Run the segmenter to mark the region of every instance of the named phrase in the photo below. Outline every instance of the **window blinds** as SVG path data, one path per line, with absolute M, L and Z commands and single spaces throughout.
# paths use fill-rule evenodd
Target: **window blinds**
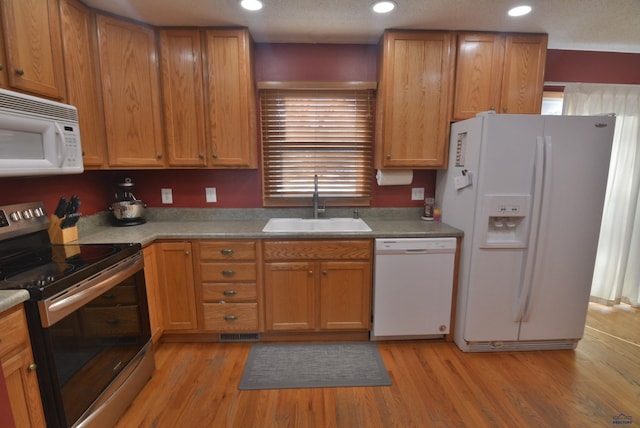
M 330 205 L 360 204 L 369 200 L 371 192 L 373 143 L 373 90 L 365 89 L 334 90 L 264 89 L 260 91 L 263 154 L 263 180 L 265 205 L 290 205 L 299 204 L 302 198 L 311 198 L 314 186 L 314 176 L 318 175 L 320 199 L 331 199 Z

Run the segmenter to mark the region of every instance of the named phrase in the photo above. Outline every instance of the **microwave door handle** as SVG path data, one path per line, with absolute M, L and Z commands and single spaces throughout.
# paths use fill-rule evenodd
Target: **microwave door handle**
M 56 122 L 54 125 L 56 129 L 55 136 L 56 144 L 56 152 L 58 164 L 58 167 L 62 167 L 67 156 L 67 151 L 65 145 L 64 136 L 64 132 L 60 124 Z

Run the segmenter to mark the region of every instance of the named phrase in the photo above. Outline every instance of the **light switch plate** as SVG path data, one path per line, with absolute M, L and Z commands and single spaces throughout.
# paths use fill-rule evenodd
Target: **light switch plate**
M 214 203 L 217 202 L 217 195 L 216 188 L 214 187 L 206 187 L 205 190 L 206 198 L 206 202 L 210 203 Z
M 414 200 L 424 200 L 424 188 L 412 188 L 412 192 L 411 199 Z
M 173 204 L 172 192 L 172 188 L 163 188 L 161 189 L 162 203 L 165 204 Z

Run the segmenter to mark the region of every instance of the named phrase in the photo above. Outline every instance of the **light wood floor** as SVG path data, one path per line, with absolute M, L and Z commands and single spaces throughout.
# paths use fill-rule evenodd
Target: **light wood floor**
M 157 371 L 120 421 L 117 427 L 386 427 L 612 427 L 616 416 L 623 414 L 632 418 L 632 427 L 640 423 L 640 344 L 637 333 L 640 329 L 640 310 L 625 311 L 624 328 L 618 327 L 612 333 L 604 332 L 609 320 L 622 314 L 592 306 L 584 338 L 575 351 L 559 351 L 464 354 L 454 344 L 426 342 L 382 342 L 378 345 L 393 383 L 391 387 L 376 387 L 243 391 L 237 388 L 251 344 L 161 344 L 156 353 Z

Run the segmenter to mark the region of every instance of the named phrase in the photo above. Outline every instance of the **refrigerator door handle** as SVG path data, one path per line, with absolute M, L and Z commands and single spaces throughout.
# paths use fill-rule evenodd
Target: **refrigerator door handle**
M 531 282 L 528 293 L 529 295 L 533 292 L 536 282 L 535 278 L 537 273 L 541 271 L 542 258 L 537 255 L 544 254 L 544 249 L 546 238 L 546 226 L 548 223 L 547 219 L 549 215 L 550 203 L 545 203 L 544 199 L 549 200 L 551 194 L 552 182 L 553 158 L 552 141 L 550 137 L 546 135 L 544 149 L 544 173 L 543 196 L 541 203 L 540 214 L 537 229 L 537 240 L 535 248 L 534 266 L 531 279 Z M 527 304 L 521 321 L 527 321 L 530 311 L 531 305 Z M 529 302 L 529 297 L 526 298 Z
M 518 294 L 514 312 L 514 322 L 520 322 L 524 319 L 528 298 L 533 282 L 533 277 L 536 254 L 537 241 L 542 200 L 544 183 L 545 166 L 544 147 L 543 137 L 538 136 L 536 141 L 533 171 L 533 202 L 531 212 L 531 218 L 529 232 L 528 244 L 526 252 L 526 260 L 522 272 Z

